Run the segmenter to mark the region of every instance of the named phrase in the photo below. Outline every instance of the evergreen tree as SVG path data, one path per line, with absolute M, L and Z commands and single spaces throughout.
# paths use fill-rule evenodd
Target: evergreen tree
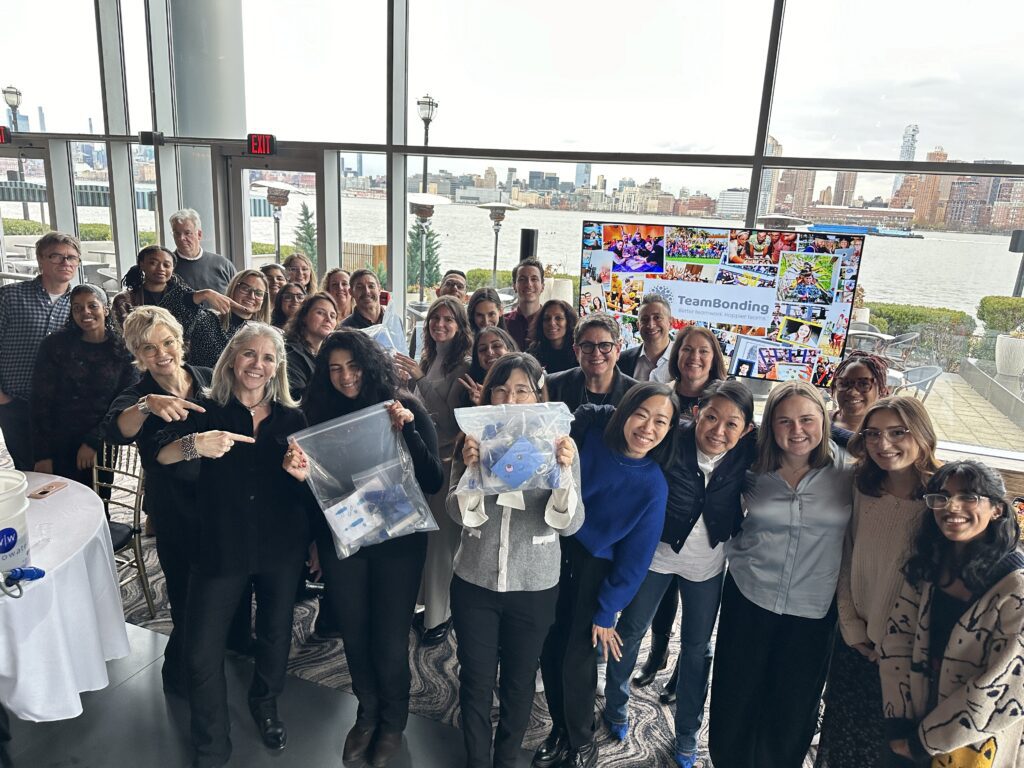
M 313 214 L 306 202 L 302 202 L 299 215 L 299 222 L 293 232 L 294 236 L 294 244 L 297 249 L 305 254 L 312 262 L 316 269 L 318 252 L 317 241 L 317 229 Z
M 420 260 L 421 252 L 421 241 L 424 229 L 418 220 L 410 228 L 408 234 L 407 253 L 407 286 L 411 287 L 417 285 L 419 281 Z M 439 257 L 440 246 L 438 233 L 432 229 L 428 229 L 426 237 L 426 253 L 424 273 L 424 286 L 435 286 L 439 284 L 441 277 Z

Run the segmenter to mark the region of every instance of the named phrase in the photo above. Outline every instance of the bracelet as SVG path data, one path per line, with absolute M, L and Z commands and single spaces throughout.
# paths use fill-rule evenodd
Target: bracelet
M 192 433 L 181 438 L 181 448 L 184 460 L 189 461 L 199 459 L 200 455 L 196 447 L 196 433 Z

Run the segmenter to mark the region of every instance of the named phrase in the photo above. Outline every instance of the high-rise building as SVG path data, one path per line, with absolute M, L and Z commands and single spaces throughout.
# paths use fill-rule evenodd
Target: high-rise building
M 553 172 L 547 172 L 543 174 L 543 178 L 542 189 L 557 190 L 559 186 L 559 178 L 557 174 Z
M 911 209 L 915 207 L 919 187 L 922 177 L 915 174 L 910 174 L 905 176 L 901 185 L 894 195 L 890 198 L 889 207 L 897 209 Z
M 507 170 L 507 173 L 505 185 L 506 189 L 505 188 L 506 193 L 510 195 L 516 180 L 517 169 L 513 167 L 509 167 Z
M 577 163 L 575 173 L 575 188 L 585 188 L 590 186 L 591 174 L 591 164 L 587 163 Z
M 986 203 L 990 205 L 994 203 L 1001 183 L 1005 177 L 997 176 L 982 176 L 976 178 L 979 182 L 979 195 Z M 1008 160 L 995 160 L 983 159 L 974 161 L 975 164 L 980 164 L 1007 165 L 1012 163 Z
M 940 199 L 944 199 L 942 195 L 943 180 L 949 177 L 933 174 L 921 176 L 914 202 L 915 214 L 914 223 L 918 225 L 932 226 L 940 222 L 937 222 Z M 940 145 L 926 155 L 927 162 L 939 163 L 947 161 L 948 155 Z
M 596 189 L 603 191 L 607 191 L 607 181 L 605 175 L 598 175 L 596 181 Z
M 1001 182 L 994 202 L 992 206 L 991 228 L 1000 231 L 1006 231 L 1024 228 L 1024 179 L 1018 178 L 1008 178 Z
M 776 211 L 776 200 L 780 171 L 776 169 L 764 169 L 762 173 L 759 187 L 758 204 L 758 217 Z M 773 137 L 768 134 L 765 146 L 765 156 L 781 156 L 783 152 L 783 146 Z
M 826 205 L 830 206 L 833 205 L 833 193 L 831 185 L 827 185 L 825 189 L 822 190 L 817 200 L 817 205 Z
M 484 174 L 482 187 L 493 189 L 497 188 L 497 175 L 495 169 L 492 167 L 487 167 Z
M 544 184 L 544 173 L 540 171 L 529 171 L 528 176 L 528 188 L 532 190 L 538 190 L 543 188 Z
M 9 106 L 6 110 L 6 118 L 5 122 L 14 132 L 29 132 L 30 128 L 30 124 L 28 116 L 20 111 L 18 114 L 18 126 L 14 126 L 13 119 L 13 113 Z
M 857 179 L 857 172 L 847 171 L 838 171 L 832 197 L 832 204 L 839 206 L 850 206 L 855 196 L 855 191 Z
M 362 153 L 356 153 L 356 175 L 361 178 L 363 174 L 363 157 Z
M 44 111 L 42 106 L 39 106 L 37 110 L 38 112 L 38 116 L 39 128 L 40 132 L 46 132 L 46 127 L 45 116 Z
M 635 187 L 636 183 L 634 179 L 628 177 L 624 177 L 619 179 L 618 186 L 618 191 L 622 192 L 624 190 L 631 187 Z
M 916 151 L 917 139 L 919 132 L 919 126 L 915 124 L 906 125 L 903 135 L 900 151 L 899 159 L 902 161 L 911 161 L 915 159 Z M 897 174 L 894 179 L 893 190 L 893 195 L 897 192 L 903 180 L 903 174 Z
M 745 188 L 730 188 L 720 192 L 716 203 L 715 212 L 717 216 L 725 218 L 736 219 L 744 219 L 749 197 L 749 189 Z
M 978 228 L 987 204 L 981 197 L 981 186 L 977 177 L 969 176 L 959 176 L 952 182 L 948 199 L 946 203 L 944 221 L 947 227 L 958 230 L 972 230 Z
M 813 197 L 816 174 L 815 170 L 798 169 L 793 171 L 794 175 L 792 197 L 793 195 L 792 215 L 799 217 L 805 215 L 813 205 Z

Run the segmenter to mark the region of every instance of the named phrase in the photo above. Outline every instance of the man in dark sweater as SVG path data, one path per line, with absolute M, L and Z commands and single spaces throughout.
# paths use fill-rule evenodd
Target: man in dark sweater
M 169 219 L 176 250 L 176 259 L 175 274 L 195 290 L 210 289 L 222 294 L 226 294 L 226 289 L 236 270 L 233 264 L 226 258 L 213 252 L 204 251 L 201 245 L 202 233 L 199 214 L 194 209 L 183 209 L 173 214 Z

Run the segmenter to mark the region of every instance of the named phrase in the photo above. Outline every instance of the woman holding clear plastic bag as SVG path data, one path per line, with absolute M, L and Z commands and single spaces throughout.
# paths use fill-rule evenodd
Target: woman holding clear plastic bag
M 345 559 L 338 560 L 326 519 L 319 514 L 314 522 L 315 558 L 322 570 L 326 598 L 338 622 L 355 694 L 359 702 L 356 723 L 346 737 L 342 756 L 346 762 L 370 755 L 371 766 L 385 766 L 399 748 L 408 717 L 411 676 L 408 658 L 408 637 L 427 548 L 426 533 L 414 533 L 362 548 Z M 401 430 L 413 462 L 416 478 L 425 495 L 435 493 L 442 488 L 442 469 L 437 450 L 437 437 L 430 415 L 416 397 L 400 391 L 399 381 L 387 352 L 362 331 L 344 328 L 330 335 L 321 345 L 302 405 L 311 426 L 381 403 L 394 401 L 389 407 L 394 427 Z M 292 445 L 292 462 L 303 469 L 307 460 L 300 447 Z
M 583 523 L 579 470 L 574 442 L 566 435 L 557 440 L 556 456 L 567 482 L 556 490 L 535 489 L 490 496 L 478 491 L 456 491 L 462 474 L 480 463 L 480 442 L 467 435 L 456 452 L 447 504 L 450 515 L 461 527 L 461 542 L 455 558 L 452 586 L 452 616 L 458 638 L 459 692 L 464 738 L 469 768 L 512 768 L 529 720 L 540 653 L 554 619 L 560 569 L 559 537 L 573 535 Z M 543 370 L 532 356 L 516 352 L 504 355 L 492 364 L 482 386 L 480 405 L 531 404 L 547 401 Z M 501 666 L 499 695 L 501 713 L 491 762 L 492 731 L 490 715 L 499 662 Z

